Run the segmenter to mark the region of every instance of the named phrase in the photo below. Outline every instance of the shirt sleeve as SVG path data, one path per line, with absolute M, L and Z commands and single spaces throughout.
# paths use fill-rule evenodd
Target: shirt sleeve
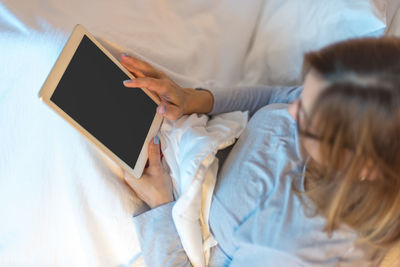
M 145 263 L 147 267 L 158 266 L 192 266 L 183 248 L 172 218 L 172 208 L 175 202 L 171 202 L 160 206 L 136 216 L 133 217 L 137 235 L 140 243 Z
M 214 103 L 212 111 L 207 115 L 212 115 L 227 112 L 235 111 L 239 110 L 244 111 L 248 110 L 251 117 L 258 109 L 268 104 L 277 103 L 289 103 L 294 101 L 299 98 L 300 95 L 303 88 L 302 86 L 287 87 L 281 86 L 261 86 L 253 86 L 247 87 L 243 86 L 239 86 L 227 88 L 215 88 L 207 89 L 214 95 Z

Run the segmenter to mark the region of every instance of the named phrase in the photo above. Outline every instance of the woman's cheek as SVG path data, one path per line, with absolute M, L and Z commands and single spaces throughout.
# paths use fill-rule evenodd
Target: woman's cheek
M 323 163 L 321 158 L 320 151 L 320 146 L 318 141 L 308 138 L 301 138 L 302 149 L 302 153 L 304 157 L 309 157 L 314 161 L 320 164 L 322 164 Z

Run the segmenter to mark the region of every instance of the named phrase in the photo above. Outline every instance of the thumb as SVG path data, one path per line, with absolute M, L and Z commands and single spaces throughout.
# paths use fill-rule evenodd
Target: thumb
M 182 115 L 182 113 L 181 109 L 177 106 L 173 104 L 168 103 L 164 101 L 162 101 L 157 108 L 157 113 L 161 114 L 164 117 L 170 120 L 175 120 L 179 119 Z
M 150 142 L 148 146 L 148 153 L 149 163 L 149 167 L 158 166 L 162 165 L 161 164 L 160 157 L 160 144 L 159 137 L 156 135 Z

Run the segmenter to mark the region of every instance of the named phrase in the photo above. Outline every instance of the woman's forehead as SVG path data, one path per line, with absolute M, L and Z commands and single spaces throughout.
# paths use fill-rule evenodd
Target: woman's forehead
M 311 110 L 314 103 L 314 102 L 325 87 L 326 88 L 329 84 L 329 82 L 325 80 L 315 71 L 311 70 L 306 75 L 304 81 L 304 86 L 301 97 L 302 105 L 305 111 L 309 114 L 310 110 Z

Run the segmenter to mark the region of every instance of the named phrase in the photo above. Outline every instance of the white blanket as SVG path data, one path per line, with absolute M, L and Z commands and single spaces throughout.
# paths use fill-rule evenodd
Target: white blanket
M 131 217 L 135 210 L 141 208 L 141 204 L 121 180 L 122 173 L 108 161 L 88 142 L 62 119 L 38 100 L 37 94 L 75 23 L 81 23 L 96 36 L 112 45 L 116 43 L 115 51 L 124 50 L 153 62 L 155 66 L 163 69 L 183 86 L 192 86 L 207 78 L 227 83 L 233 78 L 238 79 L 240 66 L 244 59 L 249 39 L 255 25 L 256 1 L 250 6 L 239 1 L 231 2 L 202 1 L 183 4 L 179 1 L 137 1 L 133 4 L 129 1 L 10 1 L 0 4 L 0 198 L 0 266 L 130 266 L 139 259 L 140 249 Z M 228 45 L 236 30 L 243 31 L 243 41 Z M 227 26 L 231 16 L 237 18 L 234 31 Z
M 248 113 L 237 111 L 218 115 L 209 120 L 208 116 L 193 114 L 189 116 L 184 116 L 176 121 L 165 120 L 160 131 L 160 136 L 163 154 L 173 180 L 176 195 L 178 199 L 173 208 L 173 216 L 174 222 L 184 248 L 193 266 L 198 267 L 207 266 L 210 254 L 210 248 L 218 244 L 210 232 L 208 221 L 212 196 L 216 180 L 218 168 L 218 160 L 215 156 L 216 152 L 234 143 L 235 139 L 238 138 L 247 125 Z
M 130 217 L 135 210 L 143 207 L 120 179 L 122 173 L 110 163 L 78 133 L 57 115 L 39 101 L 37 94 L 74 25 L 80 23 L 109 46 L 114 52 L 126 51 L 144 58 L 163 70 L 183 86 L 210 86 L 214 84 L 227 86 L 243 82 L 253 84 L 268 81 L 285 84 L 298 79 L 298 70 L 301 65 L 301 54 L 317 40 L 319 45 L 349 37 L 372 33 L 379 34 L 385 30 L 384 14 L 369 0 L 335 0 L 340 10 L 328 5 L 318 4 L 318 10 L 306 8 L 318 3 L 332 0 L 307 1 L 300 10 L 293 7 L 298 1 L 282 0 L 202 0 L 151 0 L 141 1 L 119 0 L 113 1 L 81 0 L 7 0 L 0 3 L 0 212 L 0 266 L 128 266 L 139 263 L 140 250 Z M 324 16 L 316 16 L 317 20 L 307 21 L 300 19 L 313 17 L 311 12 L 323 12 Z M 325 25 L 324 31 L 337 33 L 333 35 L 321 35 L 319 25 Z M 293 21 L 302 23 L 302 27 L 293 27 Z M 302 44 L 301 49 L 291 50 L 298 44 Z M 274 46 L 267 46 L 269 40 L 274 40 Z M 296 54 L 292 61 L 285 56 Z

